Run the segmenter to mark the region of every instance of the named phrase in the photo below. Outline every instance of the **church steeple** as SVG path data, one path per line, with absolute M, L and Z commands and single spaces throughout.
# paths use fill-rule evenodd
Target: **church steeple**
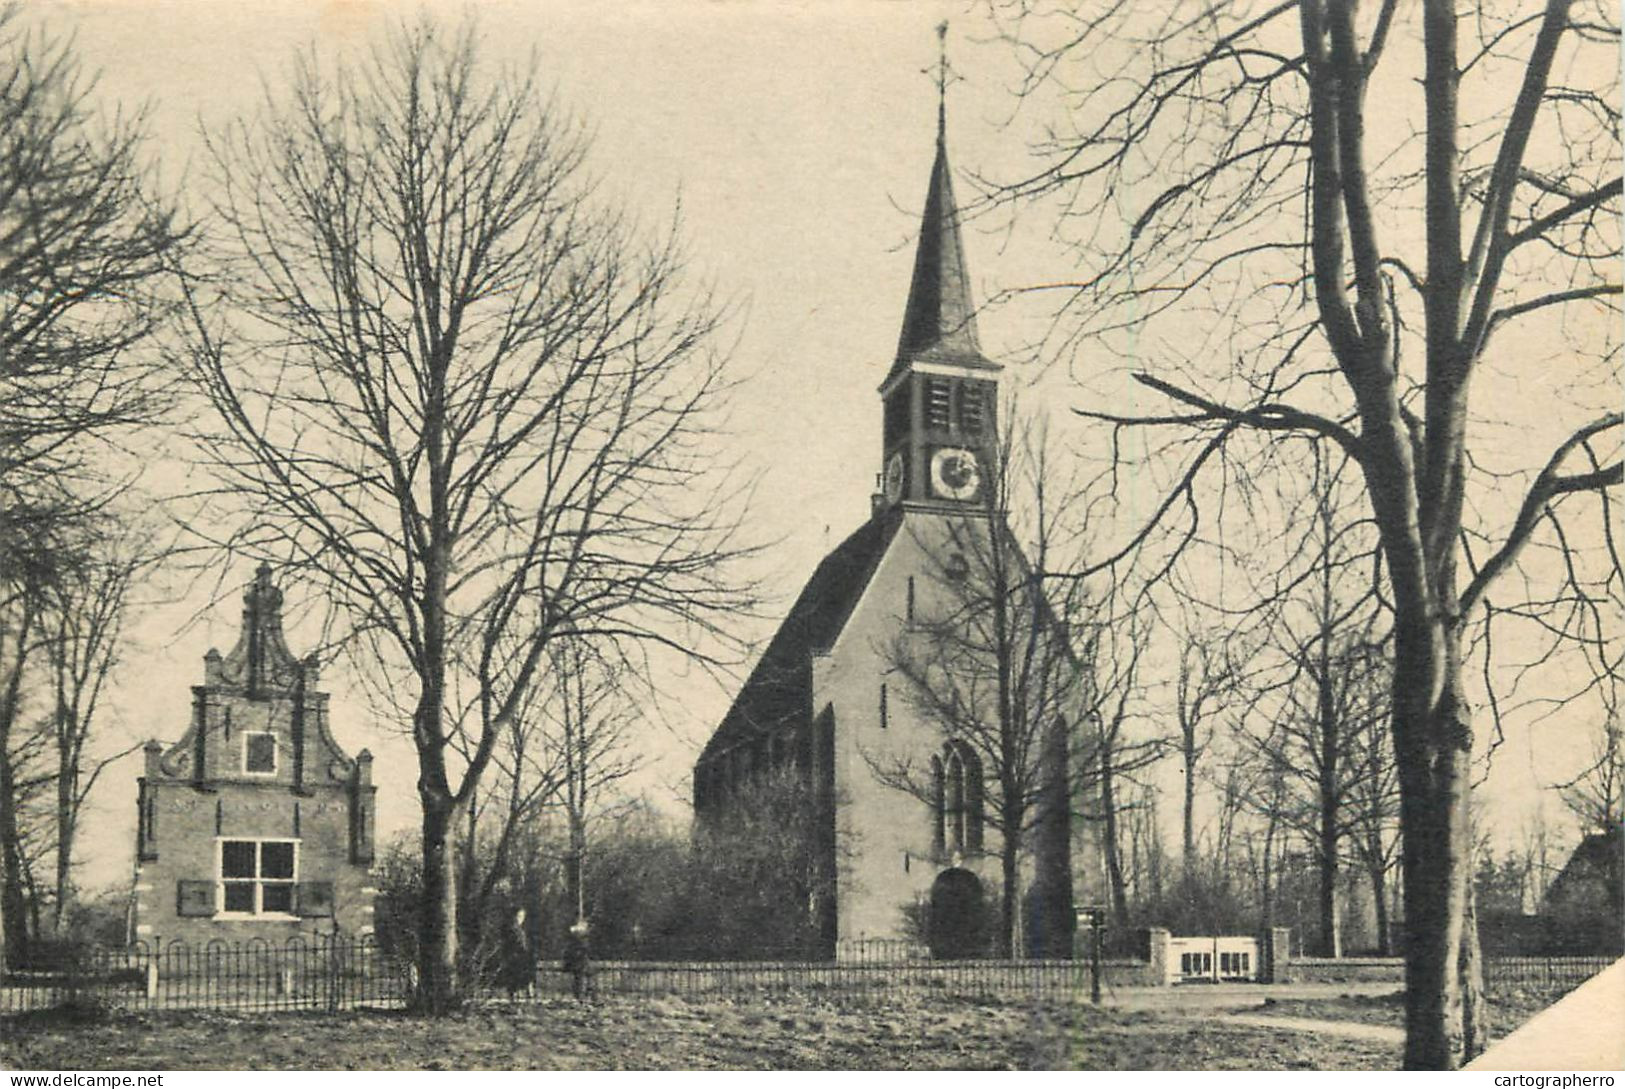
M 888 382 L 914 361 L 954 363 L 978 369 L 999 369 L 982 355 L 977 331 L 976 318 L 946 146 L 945 119 L 945 93 L 950 74 L 944 56 L 939 59 L 936 76 L 939 93 L 935 156 L 925 199 L 911 284 L 895 361 Z M 945 39 L 946 22 L 938 27 L 939 39 Z
M 994 366 L 982 357 L 945 141 L 939 129 L 936 152 L 925 202 L 912 279 L 897 351 L 897 367 L 917 358 L 966 363 L 973 366 Z
M 935 156 L 924 206 L 913 271 L 896 357 L 880 389 L 884 408 L 880 512 L 900 504 L 939 511 L 982 512 L 985 474 L 994 468 L 998 365 L 982 355 L 946 146 L 945 93 L 950 76 L 944 49 L 934 74 L 939 93 Z M 946 23 L 938 27 L 939 40 L 945 40 Z

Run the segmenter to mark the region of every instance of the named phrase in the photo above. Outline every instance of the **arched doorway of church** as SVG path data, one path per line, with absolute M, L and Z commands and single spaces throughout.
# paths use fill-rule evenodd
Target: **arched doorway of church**
M 984 955 L 986 948 L 986 912 L 984 892 L 981 880 L 971 871 L 958 867 L 945 870 L 935 880 L 931 889 L 929 924 L 929 948 L 934 959 L 959 959 Z

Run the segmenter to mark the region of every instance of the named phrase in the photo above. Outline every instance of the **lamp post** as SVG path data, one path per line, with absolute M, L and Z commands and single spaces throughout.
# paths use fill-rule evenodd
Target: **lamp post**
M 1100 1006 L 1102 999 L 1101 972 L 1102 931 L 1106 910 L 1102 907 L 1085 907 L 1075 911 L 1078 928 L 1088 927 L 1089 938 L 1091 987 L 1091 1003 Z

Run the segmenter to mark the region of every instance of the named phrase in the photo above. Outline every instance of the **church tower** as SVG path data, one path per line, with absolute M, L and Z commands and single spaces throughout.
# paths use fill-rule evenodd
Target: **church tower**
M 1070 950 L 1072 851 L 1067 820 L 1043 818 L 1014 845 L 1015 886 L 1005 880 L 1006 840 L 996 815 L 997 734 L 969 727 L 919 692 L 921 672 L 909 673 L 910 653 L 932 654 L 934 633 L 980 599 L 995 550 L 1017 570 L 1025 564 L 1000 511 L 997 412 L 1001 367 L 982 353 L 946 145 L 943 97 L 949 70 L 939 61 L 936 143 L 898 346 L 879 391 L 882 406 L 881 491 L 867 517 L 814 570 L 696 762 L 692 781 L 697 825 L 722 835 L 772 828 L 768 842 L 794 844 L 794 867 L 730 903 L 733 945 L 715 952 L 739 956 L 755 940 L 765 949 L 799 948 L 815 956 L 860 955 L 865 939 L 922 941 L 937 955 L 975 955 L 988 949 L 996 914 L 1011 909 L 1011 937 L 1030 953 Z M 987 703 L 998 664 L 990 651 L 961 649 L 945 682 L 960 709 Z M 1046 794 L 1065 799 L 1065 747 L 1040 757 L 1054 779 Z M 984 706 L 982 722 L 998 717 Z
M 944 96 L 947 71 L 943 62 L 938 73 L 939 102 L 935 157 L 926 194 L 913 274 L 895 359 L 879 390 L 883 406 L 882 491 L 885 504 L 968 513 L 983 509 L 994 458 L 999 365 L 986 358 L 981 350 L 946 145 Z

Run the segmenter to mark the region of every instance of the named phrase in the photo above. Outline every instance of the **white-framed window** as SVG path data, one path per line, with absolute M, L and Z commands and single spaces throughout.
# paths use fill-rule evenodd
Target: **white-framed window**
M 244 774 L 273 776 L 277 773 L 278 757 L 278 747 L 276 735 L 270 732 L 250 731 L 243 734 L 241 767 Z
M 295 892 L 298 876 L 299 841 L 291 839 L 221 838 L 217 839 L 216 871 L 218 912 L 225 916 L 286 918 L 295 916 Z

